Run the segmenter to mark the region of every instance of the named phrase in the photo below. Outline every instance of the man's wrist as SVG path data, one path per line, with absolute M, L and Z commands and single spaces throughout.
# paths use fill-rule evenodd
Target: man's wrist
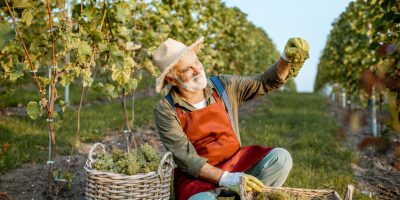
M 289 73 L 290 67 L 290 63 L 285 60 L 282 58 L 280 59 L 279 59 L 276 65 L 276 72 L 279 77 L 282 81 L 285 81 L 287 78 Z
M 289 58 L 288 59 L 284 51 L 283 52 L 282 51 L 280 55 L 281 57 L 281 58 L 287 62 L 291 63 L 289 62 L 291 62 Z
M 224 173 L 224 170 L 218 168 L 211 165 L 207 163 L 205 163 L 202 168 L 201 168 L 199 173 L 199 177 L 203 179 L 211 182 L 217 184 L 219 184 L 219 182 L 223 173 Z

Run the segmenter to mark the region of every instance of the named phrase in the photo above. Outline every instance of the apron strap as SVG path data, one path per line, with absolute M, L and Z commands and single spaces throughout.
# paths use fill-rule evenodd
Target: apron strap
M 235 131 L 234 122 L 232 111 L 232 109 L 228 96 L 224 87 L 222 83 L 219 79 L 218 77 L 214 76 L 210 78 L 210 79 L 217 90 L 224 103 L 225 107 L 226 110 L 229 116 L 233 130 Z
M 171 105 L 172 106 L 175 111 L 176 109 L 176 107 L 174 101 L 173 101 L 171 96 L 169 92 L 165 97 Z

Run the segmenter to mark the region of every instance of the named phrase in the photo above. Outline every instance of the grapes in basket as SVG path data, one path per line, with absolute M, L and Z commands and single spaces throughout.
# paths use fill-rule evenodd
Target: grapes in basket
M 107 172 L 123 174 L 132 175 L 139 173 L 146 173 L 157 170 L 160 162 L 161 157 L 154 148 L 147 143 L 145 143 L 136 151 L 132 151 L 129 153 L 123 151 L 119 149 L 113 149 L 111 153 L 106 152 L 99 154 L 96 160 L 92 165 L 94 169 Z

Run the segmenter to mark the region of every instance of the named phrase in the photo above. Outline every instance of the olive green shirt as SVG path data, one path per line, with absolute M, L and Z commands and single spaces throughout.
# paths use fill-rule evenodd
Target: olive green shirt
M 185 134 L 182 128 L 176 112 L 166 98 L 162 98 L 155 107 L 154 110 L 156 124 L 161 140 L 168 151 L 172 152 L 175 162 L 180 169 L 192 176 L 197 177 L 201 168 L 207 161 L 207 159 L 198 155 L 194 147 Z M 223 75 L 217 76 L 221 81 L 227 93 L 231 106 L 234 122 L 234 129 L 240 143 L 240 138 L 238 122 L 238 108 L 241 103 L 252 99 L 258 96 L 264 95 L 282 86 L 287 81 L 282 79 L 276 70 L 276 66 L 275 64 L 270 67 L 262 74 L 251 76 L 243 76 Z M 170 93 L 175 105 L 179 105 L 184 113 L 196 110 L 194 106 L 181 99 L 177 88 L 172 87 Z M 209 78 L 208 83 L 205 89 L 206 106 L 215 103 L 215 100 L 212 95 L 214 86 Z

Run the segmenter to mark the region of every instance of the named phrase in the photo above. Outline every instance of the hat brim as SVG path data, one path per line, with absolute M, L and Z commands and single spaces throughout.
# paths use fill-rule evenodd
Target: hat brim
M 156 92 L 159 93 L 163 87 L 167 84 L 165 80 L 165 77 L 170 71 L 188 52 L 192 51 L 196 53 L 198 53 L 202 47 L 202 44 L 204 40 L 204 38 L 202 35 L 197 41 L 192 44 L 184 51 L 180 54 L 180 56 L 168 66 L 165 69 L 156 79 Z

